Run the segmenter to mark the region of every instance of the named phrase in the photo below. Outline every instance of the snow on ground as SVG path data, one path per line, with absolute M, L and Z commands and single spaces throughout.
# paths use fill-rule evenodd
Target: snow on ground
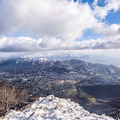
M 92 113 L 94 114 L 92 114 L 85 110 L 77 103 L 73 102 L 68 99 L 67 100 L 65 99 L 59 98 L 52 95 L 51 95 L 47 97 L 41 97 L 35 102 L 26 109 L 22 111 L 16 111 L 12 110 L 8 112 L 3 120 L 113 120 L 113 119 L 104 115 L 99 115 Z

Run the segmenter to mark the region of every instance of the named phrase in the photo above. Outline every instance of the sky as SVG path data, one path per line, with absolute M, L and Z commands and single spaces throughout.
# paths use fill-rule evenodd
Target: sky
M 85 50 L 90 57 L 92 50 L 92 55 L 96 55 L 103 58 L 105 52 L 108 58 L 120 60 L 118 57 L 120 52 L 120 0 L 0 0 L 0 55 L 5 57 L 10 56 L 9 52 L 10 53 L 14 53 L 18 56 L 24 53 L 24 54 L 32 52 L 57 51 L 68 51 L 73 50 L 75 54 L 77 50 L 81 53 L 86 54 Z M 115 60 L 113 60 L 113 64 L 115 64 Z M 11 55 L 15 56 L 15 54 L 11 54 Z M 107 57 L 106 60 L 107 62 Z

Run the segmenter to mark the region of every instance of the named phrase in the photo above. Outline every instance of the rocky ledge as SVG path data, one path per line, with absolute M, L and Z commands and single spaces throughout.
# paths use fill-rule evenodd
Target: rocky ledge
M 99 115 L 92 113 L 89 112 L 83 109 L 84 108 L 77 103 L 73 102 L 72 101 L 68 99 L 64 99 L 53 96 L 55 95 L 51 95 L 46 97 L 41 97 L 33 103 L 31 105 L 27 106 L 25 110 L 21 111 L 15 111 L 13 110 L 9 111 L 3 119 L 4 120 L 112 120 L 114 119 L 107 116 L 103 115 Z

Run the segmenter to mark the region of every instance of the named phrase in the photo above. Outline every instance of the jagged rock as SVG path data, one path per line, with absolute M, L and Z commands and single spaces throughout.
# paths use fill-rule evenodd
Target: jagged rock
M 72 101 L 68 99 L 64 99 L 53 96 L 55 95 L 51 95 L 47 97 L 41 97 L 32 104 L 29 107 L 22 111 L 15 111 L 13 110 L 8 112 L 3 120 L 113 120 L 113 119 L 104 115 L 99 115 L 92 113 L 92 114 L 89 112 L 83 109 L 78 103 L 72 102 Z

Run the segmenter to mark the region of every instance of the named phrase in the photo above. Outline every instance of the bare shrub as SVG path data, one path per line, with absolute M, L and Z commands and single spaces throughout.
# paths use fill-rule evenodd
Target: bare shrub
M 17 100 L 17 106 L 18 108 L 16 109 L 20 109 L 22 107 L 21 104 L 27 101 L 28 97 L 28 93 L 26 89 L 22 89 L 24 90 L 17 90 L 17 96 L 16 94 Z
M 5 110 L 5 111 L 9 111 L 10 107 L 10 105 L 14 105 L 17 104 L 16 97 L 15 87 L 9 84 L 2 84 L 4 85 L 0 86 L 0 103 L 1 103 Z

